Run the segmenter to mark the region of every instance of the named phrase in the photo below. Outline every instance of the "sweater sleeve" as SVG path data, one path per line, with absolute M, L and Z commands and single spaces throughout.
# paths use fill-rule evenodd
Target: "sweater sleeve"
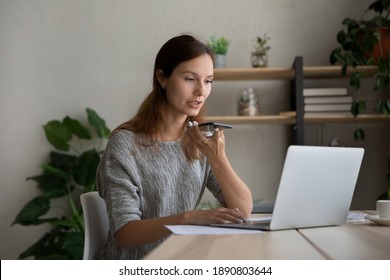
M 110 139 L 100 162 L 97 174 L 97 187 L 101 196 L 106 202 L 110 226 L 110 230 L 114 233 L 130 221 L 135 220 L 140 220 L 142 214 L 140 210 L 140 189 L 135 185 L 134 175 L 131 171 L 134 164 L 134 158 L 129 156 L 130 148 L 129 139 L 125 137 L 120 133 L 115 133 Z
M 207 164 L 208 174 L 206 185 L 206 186 L 208 189 L 217 200 L 220 204 L 221 206 L 226 207 L 226 203 L 222 192 L 220 188 L 219 184 L 217 180 L 213 174 L 210 168 L 209 164 Z

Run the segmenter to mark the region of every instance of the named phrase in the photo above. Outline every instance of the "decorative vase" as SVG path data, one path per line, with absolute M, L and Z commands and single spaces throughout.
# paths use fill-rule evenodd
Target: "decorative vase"
M 268 64 L 268 57 L 267 53 L 263 53 L 253 52 L 251 54 L 251 58 L 252 66 L 255 67 L 266 67 Z
M 215 54 L 214 65 L 215 68 L 222 68 L 226 67 L 226 55 L 222 54 Z
M 253 116 L 260 115 L 259 100 L 258 94 L 257 93 L 255 89 L 251 88 L 247 88 L 240 93 L 238 97 L 237 104 L 237 114 L 240 116 Z

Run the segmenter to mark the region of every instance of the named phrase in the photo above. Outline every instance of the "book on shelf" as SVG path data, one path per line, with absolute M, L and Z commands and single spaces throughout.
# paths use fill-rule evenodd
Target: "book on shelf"
M 324 111 L 326 112 L 320 112 L 322 111 L 316 112 L 305 112 L 304 115 L 306 117 L 315 117 L 320 118 L 321 116 L 326 117 L 334 118 L 341 117 L 345 117 L 352 116 L 352 114 L 349 109 L 348 111 L 330 112 Z M 283 112 L 280 112 L 279 115 L 288 117 L 295 118 L 296 116 L 296 112 L 294 111 L 287 111 Z
M 344 117 L 353 116 L 351 112 L 349 111 L 328 112 L 327 111 L 321 112 L 323 111 L 320 111 L 316 112 L 305 112 L 304 115 L 306 117 L 314 117 L 321 118 L 319 117 L 331 118 Z
M 303 90 L 303 94 L 304 110 L 305 113 L 330 113 L 328 114 L 337 113 L 350 114 L 350 110 L 353 100 L 352 96 L 348 95 L 347 88 L 341 88 L 336 87 L 332 88 L 307 88 Z
M 308 97 L 304 97 L 304 104 L 343 104 L 345 103 L 352 104 L 353 98 L 352 100 L 352 96 L 346 95 L 348 96 L 326 96 Z
M 346 103 L 344 104 L 305 104 L 304 107 L 304 111 L 307 112 L 335 112 L 350 111 L 351 105 L 350 103 Z
M 347 88 L 336 88 L 338 87 L 331 88 L 327 87 L 329 88 L 304 88 L 303 91 L 303 96 L 306 97 L 312 96 L 310 97 L 319 96 L 346 96 L 348 92 L 347 93 Z

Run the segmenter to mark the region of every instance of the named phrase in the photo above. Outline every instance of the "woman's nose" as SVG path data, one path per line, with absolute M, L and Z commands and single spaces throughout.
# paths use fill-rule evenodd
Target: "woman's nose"
M 205 87 L 203 83 L 197 83 L 195 90 L 195 94 L 198 95 L 204 95 L 205 89 Z

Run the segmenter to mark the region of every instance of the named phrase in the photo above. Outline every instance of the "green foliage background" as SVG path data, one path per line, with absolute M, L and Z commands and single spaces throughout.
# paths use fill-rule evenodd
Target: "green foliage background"
M 35 181 L 42 194 L 29 201 L 17 215 L 12 225 L 17 224 L 28 226 L 48 224 L 51 229 L 29 248 L 20 254 L 19 259 L 33 258 L 38 259 L 82 259 L 84 242 L 84 228 L 82 212 L 79 200 L 80 193 L 94 191 L 96 187 L 95 182 L 97 168 L 103 151 L 103 140 L 109 137 L 110 131 L 106 126 L 105 122 L 94 110 L 87 108 L 86 112 L 89 126 L 85 126 L 78 120 L 66 116 L 62 121 L 58 120 L 51 120 L 43 126 L 45 135 L 48 141 L 55 149 L 49 153 L 49 162 L 41 164 L 42 173 L 35 176 L 28 177 L 27 180 Z M 54 207 L 52 201 L 62 199 L 71 210 L 64 209 L 60 215 L 52 217 L 49 211 Z M 88 149 L 82 146 L 95 146 Z

